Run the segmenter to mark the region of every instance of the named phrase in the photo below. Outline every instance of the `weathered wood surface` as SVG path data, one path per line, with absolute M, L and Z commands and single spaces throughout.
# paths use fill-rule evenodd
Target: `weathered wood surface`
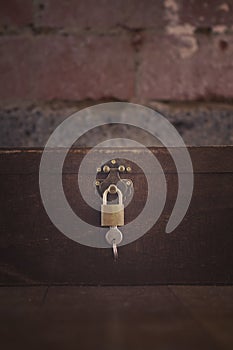
M 39 286 L 35 287 L 0 287 L 0 312 L 1 316 L 0 329 L 1 348 L 5 350 L 16 349 L 64 349 L 143 350 L 165 349 L 170 350 L 231 350 L 233 346 L 233 286 L 183 286 L 99 287 L 85 287 L 59 286 L 47 287 Z
M 68 239 L 53 226 L 44 209 L 39 194 L 38 171 L 42 150 L 0 150 L 0 178 L 1 182 L 0 201 L 0 285 L 19 284 L 58 284 L 119 285 L 183 283 L 188 284 L 233 284 L 233 256 L 232 252 L 233 240 L 233 147 L 206 147 L 204 148 L 190 148 L 195 174 L 195 186 L 191 204 L 183 221 L 171 235 L 164 233 L 166 224 L 175 202 L 177 191 L 177 176 L 174 165 L 165 148 L 151 149 L 160 161 L 165 172 L 168 186 L 168 194 L 166 204 L 162 214 L 155 226 L 139 240 L 126 246 L 120 248 L 120 259 L 114 264 L 111 250 L 90 248 L 76 243 Z M 71 151 L 65 163 L 63 180 L 67 197 L 73 209 L 82 217 L 93 224 L 99 225 L 100 215 L 83 201 L 77 188 L 77 175 L 78 167 L 87 150 L 81 149 Z M 146 199 L 143 186 L 144 176 L 139 170 L 131 173 L 134 184 L 135 197 L 125 212 L 126 221 L 130 221 L 142 209 Z

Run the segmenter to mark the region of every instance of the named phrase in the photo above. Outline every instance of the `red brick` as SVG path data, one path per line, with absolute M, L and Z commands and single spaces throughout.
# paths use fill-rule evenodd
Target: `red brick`
M 180 23 L 188 23 L 197 27 L 211 27 L 215 25 L 221 25 L 232 26 L 233 22 L 233 4 L 232 0 L 207 0 L 203 1 L 197 0 L 194 1 L 190 0 L 178 0 L 179 16 Z
M 134 68 L 133 51 L 128 38 L 124 36 L 113 36 L 109 37 L 105 36 L 89 36 L 87 37 L 46 35 L 48 36 L 24 37 L 4 37 L 0 38 L 0 72 L 1 76 L 0 95 L 0 99 L 5 101 L 22 100 L 46 100 L 57 99 L 80 100 L 89 98 L 96 99 L 107 97 L 112 97 L 120 99 L 127 99 L 132 96 L 134 89 Z
M 163 27 L 164 21 L 164 13 L 163 0 L 154 1 L 154 0 L 100 0 L 99 1 L 93 0 L 72 0 L 68 1 L 60 0 L 41 0 L 42 9 L 38 8 L 36 24 L 40 26 L 53 27 L 74 27 L 83 29 L 87 28 L 98 29 L 107 29 L 119 26 L 131 28 L 149 28 L 151 27 L 159 29 Z
M 9 0 L 5 1 L 4 0 L 0 1 L 0 26 L 3 27 L 20 27 L 28 25 L 32 23 L 33 21 L 33 1 L 31 0 Z
M 137 80 L 138 84 L 137 90 L 140 97 L 145 99 L 170 100 L 175 100 L 224 99 L 233 99 L 233 36 L 200 36 L 196 43 L 194 37 L 178 37 L 168 36 L 164 37 L 156 36 L 151 36 L 147 38 L 139 57 L 140 62 L 139 72 Z
M 31 87 L 31 70 L 30 68 L 32 48 L 29 44 L 28 39 L 17 37 L 9 36 L 11 37 L 0 37 L 0 74 L 1 78 L 0 91 L 0 100 L 13 100 L 22 98 L 26 99 L 31 95 L 33 84 Z

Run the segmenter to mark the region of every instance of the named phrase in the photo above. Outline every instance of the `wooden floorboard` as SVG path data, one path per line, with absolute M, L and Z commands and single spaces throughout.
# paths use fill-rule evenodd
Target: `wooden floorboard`
M 174 293 L 188 309 L 194 319 L 198 321 L 209 334 L 216 340 L 216 344 L 226 349 L 232 350 L 233 346 L 233 287 L 213 286 L 191 286 L 193 287 L 185 286 L 171 286 L 170 288 Z
M 166 286 L 136 287 L 87 287 L 56 286 L 48 288 L 44 287 L 0 287 L 0 333 L 1 349 L 68 349 L 145 350 L 155 349 L 162 350 L 185 350 L 189 349 L 208 350 L 229 350 L 233 348 L 233 309 L 232 305 L 233 295 L 233 287 Z

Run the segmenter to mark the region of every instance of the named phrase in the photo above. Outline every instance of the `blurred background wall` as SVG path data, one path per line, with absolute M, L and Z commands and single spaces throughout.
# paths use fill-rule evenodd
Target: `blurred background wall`
M 51 132 L 65 117 L 82 108 L 99 103 L 111 101 L 127 101 L 146 105 L 159 110 L 169 118 L 189 145 L 232 144 L 233 140 L 233 0 L 76 0 L 0 0 L 0 147 L 35 146 L 43 146 Z M 80 144 L 85 145 L 86 141 L 84 137 Z

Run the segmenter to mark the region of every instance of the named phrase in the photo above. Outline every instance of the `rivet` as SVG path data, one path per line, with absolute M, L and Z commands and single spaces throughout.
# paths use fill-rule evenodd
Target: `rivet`
M 97 180 L 95 183 L 96 186 L 99 186 L 100 184 L 99 180 L 98 182 Z
M 116 160 L 114 159 L 112 160 L 111 161 L 112 164 L 116 164 Z
M 99 166 L 97 169 L 97 172 L 101 172 L 101 168 Z
M 131 172 L 132 170 L 133 169 L 129 166 L 126 168 L 127 172 Z
M 124 165 L 120 165 L 118 168 L 118 169 L 120 172 L 124 172 L 125 170 L 125 166 Z
M 107 165 L 106 164 L 103 168 L 103 170 L 106 174 L 107 173 L 110 171 L 110 167 Z
M 132 183 L 129 179 L 126 183 L 129 187 Z

